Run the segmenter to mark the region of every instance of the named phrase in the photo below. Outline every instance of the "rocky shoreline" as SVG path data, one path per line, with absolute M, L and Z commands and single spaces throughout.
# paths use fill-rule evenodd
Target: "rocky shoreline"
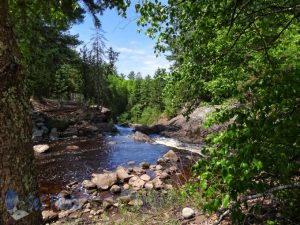
M 104 170 L 100 173 L 91 173 L 89 180 L 84 180 L 76 179 L 54 194 L 47 195 L 41 195 L 43 221 L 47 224 L 64 224 L 68 223 L 75 224 L 102 224 L 103 215 L 108 214 L 110 218 L 118 214 L 118 210 L 123 207 L 145 207 L 145 202 L 139 197 L 140 193 L 146 193 L 157 192 L 158 196 L 167 194 L 169 190 L 174 190 L 185 182 L 191 176 L 185 169 L 190 167 L 198 156 L 193 157 L 176 153 L 170 149 L 168 152 L 158 159 L 156 164 L 146 162 L 136 163 L 133 161 L 129 161 L 127 166 L 119 166 L 113 171 Z M 32 100 L 33 111 L 32 115 L 33 121 L 33 132 L 32 139 L 35 144 L 33 148 L 38 159 L 45 158 L 49 158 L 49 162 L 54 159 L 47 157 L 49 151 L 52 156 L 59 157 L 59 155 L 55 146 L 60 143 L 67 143 L 58 148 L 64 148 L 64 152 L 72 154 L 82 150 L 82 146 L 94 141 L 99 142 L 105 135 L 116 131 L 114 125 L 109 122 L 111 114 L 110 110 L 98 107 L 93 107 L 83 108 L 76 103 L 67 102 L 62 106 L 56 101 L 48 100 L 40 101 Z M 130 136 L 134 141 L 149 143 L 154 143 L 153 139 L 144 133 L 137 131 Z M 185 209 L 181 217 L 186 220 L 195 214 L 189 209 Z M 51 171 L 55 168 L 51 167 Z
M 45 223 L 54 222 L 54 224 L 62 224 L 68 222 L 72 222 L 84 224 L 92 223 L 101 219 L 100 215 L 106 212 L 112 212 L 125 205 L 131 207 L 143 207 L 144 203 L 143 200 L 137 197 L 139 192 L 147 192 L 156 191 L 162 194 L 175 187 L 172 183 L 172 176 L 174 182 L 174 177 L 182 176 L 182 172 L 180 168 L 182 160 L 192 160 L 190 159 L 182 159 L 173 151 L 171 150 L 157 160 L 157 164 L 151 165 L 147 162 L 142 162 L 137 166 L 135 162 L 128 162 L 128 169 L 120 166 L 114 171 L 105 171 L 102 173 L 95 173 L 91 174 L 91 179 L 80 182 L 73 182 L 66 186 L 66 190 L 61 191 L 57 196 L 56 200 L 52 202 L 51 207 L 44 205 L 45 209 L 42 213 Z M 79 189 L 84 190 L 85 196 L 80 198 L 76 198 L 76 194 Z
M 169 138 L 173 138 L 180 141 L 180 142 L 192 144 L 199 144 L 203 145 L 205 142 L 206 135 L 216 132 L 220 131 L 226 128 L 226 125 L 215 125 L 209 128 L 205 128 L 202 126 L 207 119 L 209 114 L 215 111 L 220 106 L 201 106 L 197 108 L 187 117 L 182 114 L 170 119 L 165 118 L 161 118 L 153 124 L 149 126 L 137 124 L 129 124 L 135 131 L 138 131 L 148 135 L 153 134 L 158 134 L 165 137 Z

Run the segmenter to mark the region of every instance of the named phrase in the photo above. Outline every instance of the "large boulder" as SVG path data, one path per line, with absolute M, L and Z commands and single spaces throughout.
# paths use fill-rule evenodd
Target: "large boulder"
M 130 136 L 133 140 L 137 141 L 146 142 L 152 142 L 151 138 L 147 135 L 141 132 L 137 131 L 135 133 Z
M 118 179 L 123 182 L 129 180 L 132 176 L 128 174 L 125 168 L 121 166 L 119 166 L 116 170 L 116 174 Z
M 117 177 L 116 173 L 109 172 L 109 173 L 100 174 L 94 173 L 92 175 L 92 179 L 91 181 L 96 184 L 99 189 L 103 190 L 107 190 L 113 185 L 117 183 Z
M 39 145 L 35 145 L 33 146 L 33 150 L 38 153 L 43 153 L 49 150 L 50 146 L 49 148 L 49 145 L 45 144 L 41 144 Z

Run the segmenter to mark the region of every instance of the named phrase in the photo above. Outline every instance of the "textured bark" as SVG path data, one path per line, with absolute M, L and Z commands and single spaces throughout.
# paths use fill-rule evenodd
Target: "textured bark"
M 32 148 L 31 135 L 31 121 L 29 111 L 29 100 L 25 94 L 24 87 L 24 76 L 22 72 L 22 68 L 20 62 L 20 56 L 17 44 L 13 34 L 8 15 L 8 0 L 0 0 L 0 189 L 1 193 L 0 200 L 0 224 L 24 224 L 29 225 L 42 224 L 41 219 L 40 210 L 29 211 L 28 197 L 31 196 L 37 197 L 37 182 L 34 164 L 34 156 Z M 20 208 L 28 212 L 29 215 L 19 220 L 15 221 L 7 211 L 5 200 L 6 194 L 9 188 L 13 189 L 18 195 L 20 202 L 24 202 Z

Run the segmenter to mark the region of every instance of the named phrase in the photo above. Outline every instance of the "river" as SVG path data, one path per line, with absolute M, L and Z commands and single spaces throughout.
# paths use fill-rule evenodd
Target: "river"
M 128 167 L 127 163 L 130 161 L 135 161 L 137 167 L 139 163 L 144 161 L 152 164 L 156 164 L 157 159 L 167 152 L 172 147 L 176 147 L 169 144 L 179 143 L 182 148 L 182 143 L 176 142 L 176 140 L 164 138 L 156 135 L 152 136 L 154 143 L 137 142 L 129 137 L 133 132 L 131 128 L 116 126 L 119 132 L 116 134 L 97 135 L 96 137 L 86 138 L 65 139 L 50 143 L 50 151 L 44 154 L 36 155 L 37 161 L 39 185 L 39 191 L 41 195 L 57 195 L 60 191 L 64 189 L 66 185 L 74 181 L 82 182 L 85 179 L 90 179 L 90 175 L 94 172 L 103 172 L 103 170 L 108 170 L 113 171 L 120 165 Z M 184 145 L 183 150 L 172 148 L 179 155 L 185 159 L 187 155 L 195 156 L 185 148 L 192 149 L 196 146 Z M 78 146 L 77 149 L 68 149 L 68 146 Z M 186 165 L 184 160 L 182 164 Z M 169 145 L 170 147 L 166 146 L 165 144 Z

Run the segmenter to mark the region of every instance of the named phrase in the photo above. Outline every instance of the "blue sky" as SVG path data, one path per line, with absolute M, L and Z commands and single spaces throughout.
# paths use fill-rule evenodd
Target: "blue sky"
M 127 10 L 127 18 L 123 18 L 119 16 L 116 10 L 106 10 L 100 18 L 106 41 L 106 47 L 113 47 L 114 51 L 120 52 L 119 59 L 117 63 L 117 69 L 119 73 L 123 73 L 127 75 L 130 71 L 141 72 L 143 76 L 152 75 L 158 67 L 163 68 L 168 68 L 170 63 L 166 60 L 164 55 L 162 55 L 157 58 L 154 51 L 155 40 L 151 39 L 143 33 L 138 33 L 136 22 L 138 16 L 135 11 L 134 4 Z M 84 23 L 73 26 L 70 31 L 71 34 L 79 34 L 79 39 L 87 43 L 89 42 L 95 31 L 94 30 L 93 21 L 90 15 L 87 14 Z

